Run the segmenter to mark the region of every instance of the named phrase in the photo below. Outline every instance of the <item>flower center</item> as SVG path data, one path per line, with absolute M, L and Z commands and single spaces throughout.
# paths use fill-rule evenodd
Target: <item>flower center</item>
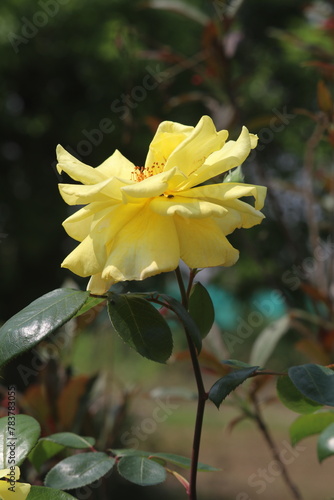
M 140 182 L 149 177 L 151 177 L 160 173 L 164 171 L 165 162 L 153 162 L 152 166 L 148 167 L 140 166 L 136 166 L 135 165 L 134 170 L 131 174 L 131 178 L 136 182 Z

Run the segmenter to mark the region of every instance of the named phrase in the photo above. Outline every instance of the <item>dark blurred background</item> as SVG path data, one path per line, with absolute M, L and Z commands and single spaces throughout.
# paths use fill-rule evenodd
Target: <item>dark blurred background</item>
M 307 115 L 317 112 L 317 81 L 323 77 L 321 65 L 328 64 L 327 82 L 332 83 L 331 61 L 333 46 L 332 2 L 278 1 L 263 2 L 258 0 L 238 1 L 153 2 L 100 0 L 93 3 L 83 0 L 41 0 L 37 3 L 30 0 L 3 0 L 0 7 L 1 105 L 0 128 L 1 181 L 0 230 L 1 320 L 5 320 L 33 299 L 50 290 L 61 286 L 69 271 L 60 269 L 60 263 L 74 245 L 60 226 L 69 212 L 58 193 L 55 166 L 55 148 L 58 142 L 89 165 L 96 166 L 118 149 L 137 165 L 143 162 L 150 141 L 159 122 L 170 119 L 194 126 L 203 114 L 211 114 L 218 128 L 229 128 L 232 139 L 237 136 L 243 123 L 260 136 L 260 147 L 244 170 L 247 180 L 271 185 L 266 211 L 268 219 L 261 227 L 242 235 L 245 258 L 257 259 L 262 280 L 272 279 L 279 265 L 288 266 L 306 250 L 304 203 L 301 195 L 290 192 L 286 184 L 300 179 L 305 145 L 314 125 Z M 325 154 L 331 155 L 330 147 L 324 146 Z M 242 272 L 242 263 L 235 273 Z M 309 64 L 316 59 L 319 64 Z
M 235 232 L 229 239 L 240 251 L 240 259 L 233 268 L 201 274 L 215 303 L 218 333 L 213 342 L 215 353 L 247 360 L 256 335 L 268 324 L 280 318 L 295 318 L 288 327 L 281 324 L 270 366 L 282 369 L 292 363 L 310 361 L 324 364 L 333 362 L 334 342 L 333 238 L 334 186 L 333 161 L 334 131 L 333 111 L 334 71 L 334 1 L 246 0 L 143 1 L 131 0 L 2 0 L 0 6 L 0 154 L 1 162 L 0 203 L 0 324 L 45 292 L 61 287 L 70 277 L 73 285 L 85 289 L 87 282 L 60 268 L 60 263 L 76 244 L 66 234 L 61 225 L 70 212 L 58 193 L 57 183 L 61 180 L 55 169 L 55 149 L 58 143 L 87 164 L 97 166 L 117 149 L 137 165 L 143 164 L 150 142 L 159 123 L 167 119 L 194 126 L 203 114 L 210 114 L 218 129 L 226 128 L 234 140 L 244 125 L 259 136 L 259 146 L 242 167 L 246 182 L 268 186 L 268 194 L 264 211 L 266 218 L 259 227 Z M 82 389 L 89 393 L 97 375 L 111 361 L 106 353 L 91 355 L 97 345 L 107 346 L 111 339 L 105 337 L 105 324 L 102 319 L 95 329 L 78 335 L 76 347 L 69 358 L 62 352 L 29 375 L 29 381 L 18 377 L 14 360 L 7 370 L 26 398 L 22 410 L 38 418 L 46 432 L 72 430 L 97 435 L 102 448 L 106 442 L 100 428 L 105 414 L 91 408 L 90 418 L 95 426 L 84 427 L 76 421 L 76 408 L 73 402 L 73 425 L 51 418 L 40 395 L 52 387 L 54 374 L 58 371 L 59 379 L 73 384 L 73 393 L 63 394 L 58 410 L 78 399 Z M 166 377 L 117 344 L 112 344 L 114 363 L 118 358 L 117 380 L 128 377 L 137 383 L 166 381 Z M 163 287 L 173 294 L 173 286 L 167 275 L 154 278 L 152 289 Z M 124 394 L 115 414 L 114 403 L 101 409 L 112 412 L 114 426 L 118 411 L 126 413 L 127 400 Z M 36 353 L 26 355 L 22 366 L 32 366 Z M 190 433 L 188 409 L 182 423 Z M 215 435 L 211 440 L 211 451 L 218 448 Z M 173 444 L 181 446 L 182 442 L 176 437 Z M 229 499 L 239 491 L 231 489 Z M 251 443 L 242 450 L 255 448 Z M 284 494 L 277 488 L 278 499 Z M 151 287 L 146 282 L 136 286 Z M 148 404 L 145 399 L 140 411 Z

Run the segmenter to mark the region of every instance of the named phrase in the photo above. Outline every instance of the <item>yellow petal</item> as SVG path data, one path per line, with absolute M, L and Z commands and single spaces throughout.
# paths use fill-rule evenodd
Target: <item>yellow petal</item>
M 222 230 L 225 235 L 231 234 L 235 229 L 240 228 L 250 228 L 261 223 L 264 218 L 264 216 L 261 212 L 257 211 L 252 206 L 238 200 L 234 200 L 231 204 L 231 206 L 226 206 L 227 213 L 224 218 L 218 219 L 217 217 L 216 223 L 220 226 Z
M 166 163 L 165 170 L 168 170 L 174 167 L 177 167 L 188 176 L 190 176 L 200 168 L 213 151 L 221 149 L 227 138 L 229 132 L 225 131 L 217 132 L 211 118 L 207 116 L 203 116 L 189 136 L 175 148 L 168 158 Z
M 1 478 L 5 477 L 9 475 L 11 471 L 9 468 L 5 468 L 7 469 L 0 469 L 0 478 Z M 19 471 L 18 474 L 15 468 L 15 479 L 18 479 L 19 477 Z M 0 484 L 2 484 L 1 482 Z
M 176 225 L 180 246 L 181 259 L 191 268 L 200 268 L 218 266 L 231 266 L 238 260 L 239 252 L 229 242 L 223 233 L 216 219 L 212 218 L 202 219 L 193 219 L 189 220 L 176 216 L 174 219 Z M 218 220 L 224 220 L 223 218 Z
M 224 201 L 230 200 L 246 196 L 252 196 L 255 200 L 255 208 L 260 211 L 263 208 L 266 196 L 267 190 L 266 186 L 258 186 L 246 184 L 234 183 L 226 183 L 225 186 Z
M 102 279 L 101 273 L 99 273 L 92 276 L 91 277 L 87 286 L 87 290 L 91 292 L 91 294 L 96 295 L 104 295 L 109 289 L 114 282 L 113 280 L 106 280 Z
M 128 226 L 132 221 L 143 205 L 126 204 L 128 205 L 120 205 L 110 206 L 96 213 L 91 220 L 91 223 L 88 234 L 85 238 L 65 259 L 61 265 L 69 269 L 76 274 L 83 277 L 101 273 L 109 256 L 110 250 L 114 243 L 114 240 L 120 231 L 128 232 Z
M 150 208 L 156 213 L 167 216 L 178 215 L 188 218 L 194 218 L 192 217 L 200 218 L 212 216 L 224 216 L 227 211 L 224 207 L 209 201 L 193 198 L 187 198 L 177 195 L 172 198 L 168 198 L 164 196 L 153 199 L 150 204 Z
M 258 211 L 263 208 L 267 190 L 267 188 L 263 186 L 257 186 L 249 184 L 235 183 L 221 183 L 219 184 L 205 185 L 184 190 L 180 193 L 183 197 L 196 198 L 208 200 L 218 204 L 222 204 L 224 206 L 227 201 L 247 196 L 252 196 L 255 200 L 255 207 Z
M 56 150 L 58 162 L 57 167 L 59 174 L 63 171 L 67 173 L 71 178 L 84 184 L 95 184 L 103 181 L 107 178 L 102 172 L 98 172 L 96 168 L 93 168 L 85 164 L 78 160 L 64 149 L 62 146 L 58 145 Z
M 4 469 L 0 470 L 0 478 L 6 477 L 9 481 L 0 480 L 0 498 L 4 500 L 26 500 L 27 497 L 31 488 L 31 484 L 17 482 L 20 476 L 20 471 L 19 467 L 15 466 L 15 470 L 13 475 L 11 469 Z M 11 490 L 8 488 L 12 488 Z
M 85 204 L 96 202 L 104 202 L 110 199 L 120 201 L 122 198 L 121 189 L 124 185 L 123 181 L 117 178 L 111 178 L 95 184 L 91 185 L 61 184 L 59 184 L 59 190 L 62 197 L 66 203 L 70 205 Z
M 102 278 L 108 280 L 113 280 L 113 282 L 129 280 L 142 280 L 150 276 L 173 270 L 178 266 L 180 256 L 178 240 L 173 218 L 169 217 L 162 217 L 150 211 L 149 207 L 145 207 L 127 224 L 126 228 L 118 233 L 113 243 L 105 268 L 102 273 Z
M 201 184 L 206 181 L 231 169 L 242 164 L 248 156 L 250 152 L 257 145 L 257 137 L 249 133 L 246 127 L 243 127 L 239 138 L 235 141 L 228 141 L 220 150 L 212 152 L 205 160 L 200 168 L 197 169 L 189 178 L 189 180 L 181 185 L 179 189 L 184 189 Z
M 154 163 L 165 164 L 167 159 L 175 148 L 183 141 L 187 138 L 194 128 L 191 126 L 186 126 L 175 122 L 165 121 L 160 124 L 150 145 L 144 168 L 150 168 Z
M 7 481 L 5 489 L 1 484 L 0 491 L 0 498 L 3 500 L 26 500 L 29 494 L 31 488 L 31 484 L 15 482 L 15 486 L 13 486 L 14 490 L 9 490 L 8 488 L 12 486 Z
M 20 470 L 18 466 L 14 466 L 14 475 L 13 473 L 12 468 L 0 469 L 0 478 L 6 477 L 9 479 L 10 479 L 14 476 L 16 481 L 20 478 Z
M 87 237 L 89 233 L 96 214 L 108 209 L 110 210 L 112 203 L 109 201 L 105 203 L 92 203 L 80 209 L 70 216 L 63 222 L 63 226 L 69 236 L 76 240 L 81 241 Z
M 58 185 L 60 193 L 64 201 L 69 205 L 87 204 L 93 202 L 101 202 L 108 201 L 108 197 L 100 191 L 102 187 L 110 182 L 108 179 L 102 182 L 92 185 L 82 185 L 60 184 Z
M 61 264 L 61 267 L 69 269 L 76 274 L 82 277 L 90 276 L 90 275 L 98 273 L 102 269 L 106 256 L 106 252 L 104 242 L 93 240 L 89 234 L 64 260 Z
M 118 177 L 121 179 L 133 181 L 133 173 L 136 166 L 125 157 L 116 149 L 113 154 L 99 166 L 95 170 L 107 177 Z

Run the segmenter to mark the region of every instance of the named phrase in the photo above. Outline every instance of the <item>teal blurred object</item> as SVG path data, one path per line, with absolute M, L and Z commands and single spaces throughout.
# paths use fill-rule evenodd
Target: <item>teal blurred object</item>
M 287 305 L 282 293 L 278 290 L 272 289 L 267 289 L 265 290 L 259 290 L 254 292 L 251 297 L 249 302 L 251 308 L 255 308 L 265 317 L 270 320 L 274 320 L 278 319 L 283 316 L 287 313 Z
M 235 328 L 237 324 L 237 320 L 241 313 L 241 305 L 239 301 L 233 296 L 233 294 L 225 290 L 214 285 L 208 285 L 207 288 L 213 302 L 215 311 L 215 320 L 219 327 L 223 329 L 231 330 Z

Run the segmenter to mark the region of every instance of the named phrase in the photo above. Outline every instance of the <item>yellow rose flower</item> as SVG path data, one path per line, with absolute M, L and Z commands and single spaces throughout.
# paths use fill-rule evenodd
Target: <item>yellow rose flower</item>
M 145 165 L 138 167 L 125 158 L 118 150 L 98 167 L 93 168 L 77 160 L 61 147 L 57 147 L 58 168 L 59 174 L 63 171 L 84 185 L 60 184 L 59 188 L 64 201 L 70 205 L 86 205 L 64 221 L 63 225 L 68 235 L 81 242 L 61 264 L 81 277 L 91 276 L 87 289 L 94 294 L 104 294 L 114 282 L 129 280 L 142 280 L 150 276 L 176 269 L 181 258 L 190 268 L 200 268 L 216 266 L 231 266 L 237 261 L 239 253 L 225 237 L 237 228 L 249 228 L 261 222 L 264 217 L 260 210 L 263 206 L 266 193 L 266 187 L 235 183 L 205 184 L 208 180 L 241 164 L 257 144 L 257 138 L 244 127 L 237 141 L 226 141 L 229 133 L 224 130 L 217 132 L 210 117 L 204 115 L 195 127 L 167 121 L 161 123 L 150 145 Z M 238 198 L 251 195 L 255 200 L 255 207 Z
M 21 483 L 17 482 L 20 476 L 20 470 L 16 465 L 15 467 L 6 469 L 0 469 L 0 500 L 26 500 L 27 497 L 30 491 L 31 485 L 26 483 Z

